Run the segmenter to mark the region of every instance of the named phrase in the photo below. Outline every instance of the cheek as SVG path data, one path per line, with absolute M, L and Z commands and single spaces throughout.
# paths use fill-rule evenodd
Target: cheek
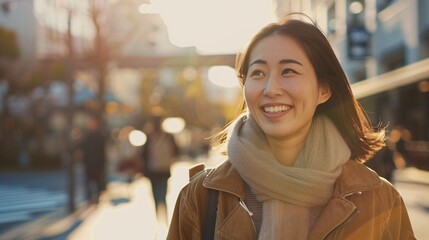
M 255 114 L 256 109 L 258 105 L 257 100 L 257 94 L 254 90 L 253 88 L 249 88 L 245 86 L 245 87 L 243 90 L 243 94 L 244 98 L 247 108 L 250 113 Z
M 317 86 L 317 84 L 312 82 L 306 81 L 302 81 L 302 78 L 301 81 L 296 81 L 292 82 L 291 81 L 288 89 L 288 93 L 296 99 L 299 99 L 300 101 L 314 103 L 312 102 L 317 102 L 319 97 L 319 92 Z
M 252 101 L 251 100 L 251 95 L 247 89 L 246 86 L 245 86 L 243 90 L 243 94 L 244 98 L 245 101 L 247 106 L 250 107 Z
M 246 82 L 244 85 L 243 94 L 244 97 L 247 104 L 250 105 L 255 102 L 255 99 L 257 95 L 257 92 L 255 87 L 254 84 Z

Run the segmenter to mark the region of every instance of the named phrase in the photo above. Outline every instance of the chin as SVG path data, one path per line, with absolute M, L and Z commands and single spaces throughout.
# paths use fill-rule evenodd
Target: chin
M 285 129 L 262 129 L 264 133 L 267 137 L 281 139 L 279 138 L 283 138 L 289 135 L 288 134 L 288 133 L 283 130 Z

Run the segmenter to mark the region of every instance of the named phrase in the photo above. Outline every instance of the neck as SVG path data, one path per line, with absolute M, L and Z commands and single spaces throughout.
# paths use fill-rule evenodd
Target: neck
M 268 144 L 273 154 L 279 163 L 286 166 L 291 166 L 295 163 L 296 158 L 303 147 L 304 146 L 304 142 L 300 142 L 286 143 L 278 141 L 272 140 L 268 140 Z
M 266 136 L 267 141 L 271 151 L 279 163 L 286 166 L 292 166 L 295 162 L 298 155 L 303 148 L 305 144 L 305 142 L 309 129 L 306 131 L 302 131 L 304 132 L 292 138 L 271 138 Z

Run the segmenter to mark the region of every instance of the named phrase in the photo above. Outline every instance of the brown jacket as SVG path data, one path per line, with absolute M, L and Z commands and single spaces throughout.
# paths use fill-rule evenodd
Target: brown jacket
M 334 195 L 309 233 L 308 239 L 360 239 L 415 239 L 406 208 L 399 193 L 386 181 L 382 179 L 374 172 L 365 166 L 354 161 L 350 161 L 344 165 L 342 173 L 336 182 Z M 251 218 L 243 206 L 244 190 L 244 182 L 232 165 L 227 161 L 212 171 L 202 171 L 192 177 L 188 185 L 183 188 L 178 196 L 167 239 L 198 240 L 202 239 L 207 196 L 207 188 L 219 189 L 219 198 L 215 232 L 215 239 L 227 239 L 248 240 L 257 239 L 256 231 Z M 202 170 L 204 166 L 197 166 L 189 173 Z

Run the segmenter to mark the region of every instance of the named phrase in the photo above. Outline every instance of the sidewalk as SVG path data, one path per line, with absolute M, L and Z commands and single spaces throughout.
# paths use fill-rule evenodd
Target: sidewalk
M 148 179 L 142 177 L 130 183 L 113 182 L 108 184 L 107 188 L 100 198 L 98 205 L 94 205 L 86 209 L 75 216 L 63 219 L 49 226 L 43 231 L 38 240 L 59 240 L 63 239 L 76 240 L 82 240 L 101 239 L 105 240 L 114 239 L 160 239 L 165 238 L 167 228 L 165 223 L 163 228 L 157 218 L 152 197 L 152 193 Z
M 429 220 L 429 171 L 425 171 L 415 168 L 411 167 L 407 167 L 407 168 L 394 171 L 394 185 L 396 189 L 400 192 L 406 206 L 410 219 L 413 229 L 415 235 L 417 239 L 429 239 L 429 231 L 427 227 Z
M 395 182 L 405 182 L 429 185 L 429 171 L 426 171 L 422 170 L 412 167 L 408 167 L 403 169 L 395 170 L 394 175 Z
M 150 181 L 144 177 L 140 177 L 133 180 L 130 184 L 120 179 L 109 182 L 105 190 L 101 196 L 98 204 L 81 204 L 74 213 L 70 214 L 64 209 L 49 214 L 27 224 L 18 227 L 0 236 L 0 240 L 90 240 L 128 239 L 126 240 L 141 239 L 156 240 L 165 239 L 168 231 L 167 223 L 171 216 L 178 193 L 188 181 L 188 169 L 196 163 L 188 162 L 181 162 L 173 165 L 170 181 L 166 198 L 167 206 L 161 206 L 159 216 L 157 216 L 154 203 Z

